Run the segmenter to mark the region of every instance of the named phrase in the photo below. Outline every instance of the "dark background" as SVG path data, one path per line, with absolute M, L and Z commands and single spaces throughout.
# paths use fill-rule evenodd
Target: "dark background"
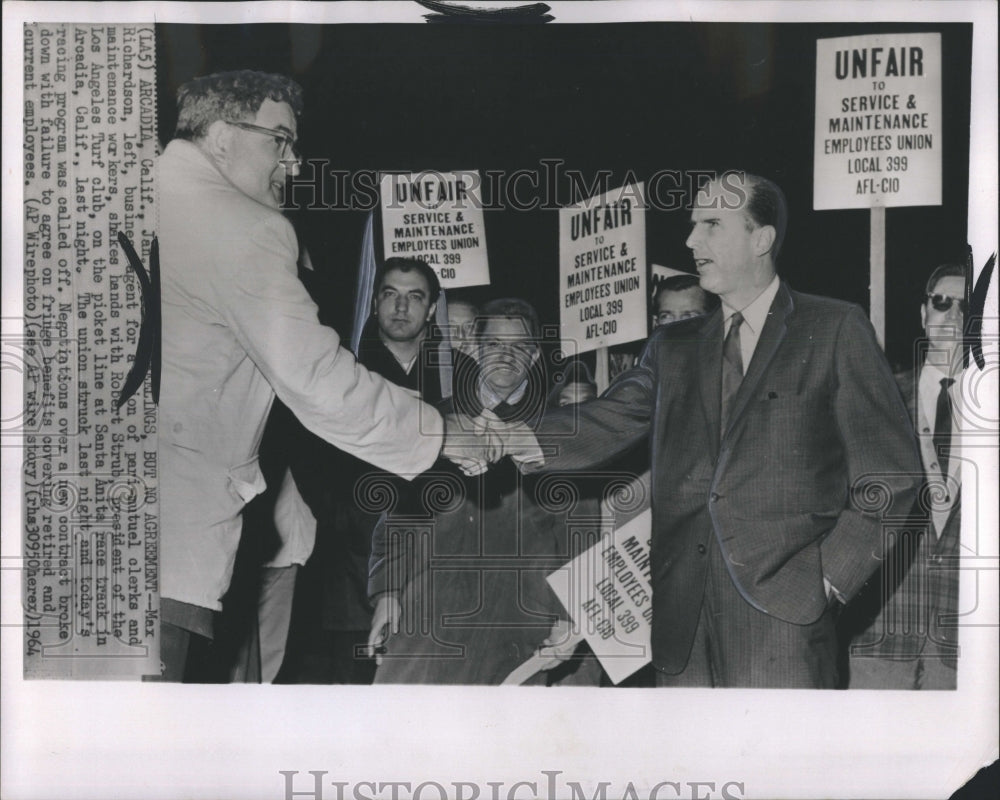
M 744 169 L 776 179 L 788 196 L 791 222 L 778 270 L 795 288 L 868 305 L 869 211 L 812 211 L 815 39 L 866 33 L 938 31 L 942 34 L 943 88 L 943 204 L 939 207 L 889 208 L 886 213 L 887 352 L 895 367 L 907 366 L 920 331 L 918 311 L 927 273 L 944 260 L 964 261 L 967 221 L 971 24 L 765 24 L 643 23 L 586 25 L 339 25 L 157 26 L 160 141 L 173 137 L 176 88 L 191 77 L 226 69 L 251 68 L 288 74 L 305 88 L 306 110 L 300 122 L 300 141 L 305 158 L 322 159 L 342 170 L 524 169 L 543 174 L 542 159 L 561 159 L 589 182 L 598 170 L 612 170 L 611 187 L 619 186 L 629 169 L 642 181 L 658 170 Z M 558 217 L 555 210 L 486 210 L 485 214 L 494 295 L 521 295 L 534 301 L 545 321 L 558 322 Z M 298 213 L 297 223 L 318 271 L 327 278 L 331 320 L 348 332 L 365 211 L 326 208 Z M 688 231 L 687 211 L 647 211 L 647 260 L 693 271 L 684 241 Z

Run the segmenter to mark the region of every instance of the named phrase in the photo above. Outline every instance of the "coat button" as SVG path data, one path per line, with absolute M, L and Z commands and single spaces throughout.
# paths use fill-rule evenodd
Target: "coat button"
M 719 498 L 718 494 L 714 492 L 712 492 L 710 496 L 711 503 L 712 502 L 717 502 Z
M 706 552 L 706 548 L 704 544 L 701 544 L 697 545 L 697 550 L 699 554 L 705 554 Z

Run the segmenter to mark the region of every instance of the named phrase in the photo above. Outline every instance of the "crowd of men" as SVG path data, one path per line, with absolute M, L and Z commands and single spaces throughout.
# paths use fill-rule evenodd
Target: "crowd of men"
M 330 682 L 497 684 L 539 652 L 545 658 L 533 684 L 607 684 L 545 578 L 601 538 L 601 470 L 614 463 L 633 464 L 651 499 L 651 663 L 642 681 L 655 686 L 954 688 L 956 677 L 962 353 L 965 270 L 947 264 L 932 272 L 920 310 L 928 345 L 919 369 L 894 377 L 862 310 L 848 303 L 797 292 L 779 277 L 778 262 L 788 222 L 782 189 L 766 178 L 737 172 L 707 182 L 692 200 L 690 248 L 697 273 L 661 280 L 652 302 L 654 330 L 636 362 L 599 396 L 584 362 L 553 365 L 547 357 L 537 310 L 526 298 L 494 297 L 476 306 L 443 293 L 434 269 L 419 259 L 388 258 L 378 269 L 369 317 L 356 353 L 346 350 L 334 329 L 320 324 L 316 306 L 299 277 L 296 232 L 280 210 L 284 182 L 297 171 L 296 138 L 303 97 L 297 84 L 281 76 L 239 70 L 195 79 L 180 89 L 177 132 L 158 162 L 163 366 L 159 424 L 161 536 L 161 662 L 161 680 L 198 680 L 233 578 L 244 506 L 265 489 L 264 473 L 275 472 L 281 489 L 273 518 L 282 549 L 257 565 L 252 623 L 231 678 L 274 681 L 281 669 L 295 621 L 298 567 L 309 561 L 320 581 L 319 624 Z M 269 416 L 289 446 L 279 465 L 261 465 L 258 453 Z

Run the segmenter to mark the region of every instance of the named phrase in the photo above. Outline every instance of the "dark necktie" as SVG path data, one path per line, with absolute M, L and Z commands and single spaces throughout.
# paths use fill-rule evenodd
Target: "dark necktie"
M 951 442 L 952 420 L 952 404 L 949 389 L 954 382 L 953 378 L 942 378 L 940 382 L 941 386 L 937 401 L 933 441 L 942 475 L 947 476 L 948 472 L 949 451 Z
M 740 338 L 740 328 L 744 318 L 740 312 L 736 312 L 732 316 L 729 330 L 724 340 L 722 360 L 721 401 L 721 412 L 720 417 L 723 434 L 725 431 L 729 413 L 729 407 L 733 398 L 738 390 L 743 377 L 743 368 Z

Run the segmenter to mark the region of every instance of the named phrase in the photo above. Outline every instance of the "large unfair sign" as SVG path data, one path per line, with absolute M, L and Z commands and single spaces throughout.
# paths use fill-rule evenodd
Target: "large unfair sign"
M 384 254 L 385 258 L 398 257 L 421 258 L 437 272 L 441 285 L 447 288 L 490 284 L 483 211 L 479 195 L 480 180 L 477 172 L 444 172 L 426 171 L 412 174 L 391 173 L 383 175 L 380 182 Z
M 921 34 L 884 34 L 817 40 L 817 60 L 814 177 L 814 206 L 815 210 L 905 206 L 941 205 L 941 41 L 939 33 Z
M 153 25 L 31 24 L 24 28 L 24 313 L 25 413 L 22 426 L 24 469 L 23 603 L 25 676 L 37 678 L 124 678 L 159 672 L 158 530 L 156 416 L 149 380 L 118 407 L 126 377 L 134 364 L 142 318 L 140 288 L 117 237 L 125 236 L 148 269 L 155 221 L 154 158 L 156 154 L 155 37 Z
M 647 334 L 646 264 L 645 253 L 644 184 L 628 185 L 591 198 L 578 205 L 560 209 L 560 314 L 562 339 L 575 342 L 578 353 L 645 338 Z

